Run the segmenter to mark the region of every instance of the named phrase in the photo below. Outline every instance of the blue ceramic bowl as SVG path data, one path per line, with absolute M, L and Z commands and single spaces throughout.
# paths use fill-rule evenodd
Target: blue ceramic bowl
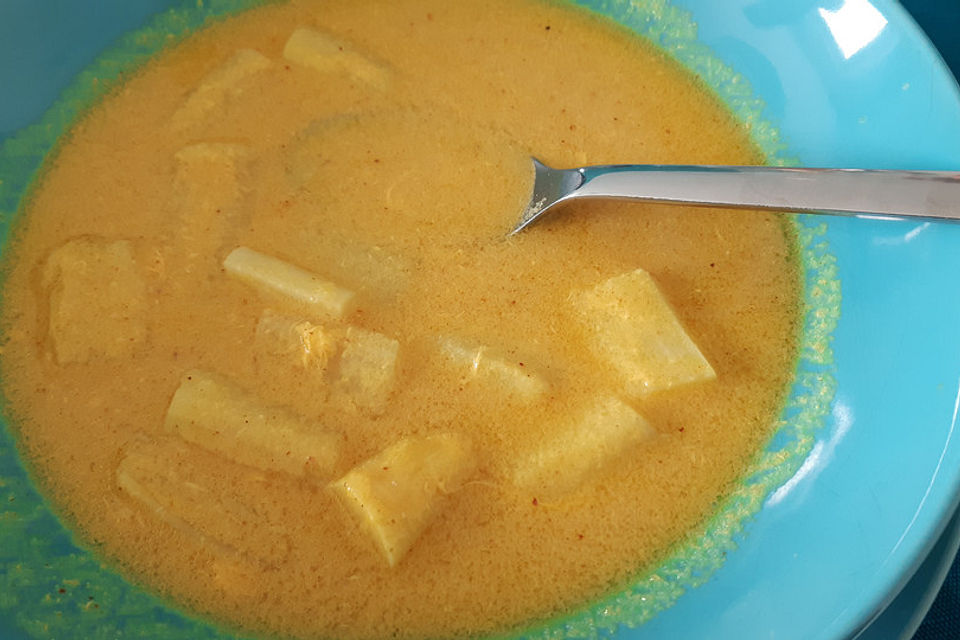
M 611 635 L 620 638 L 848 638 L 862 632 L 912 577 L 941 535 L 960 501 L 960 444 L 954 438 L 960 395 L 960 225 L 807 216 L 796 218 L 806 271 L 806 327 L 796 379 L 781 427 L 735 494 L 664 563 L 623 592 L 528 634 L 548 638 Z M 892 0 L 641 0 L 579 0 L 654 40 L 703 77 L 749 126 L 773 162 L 811 166 L 960 170 L 960 93 L 941 60 L 902 8 Z M 40 160 L 91 94 L 94 76 L 106 87 L 121 69 L 154 52 L 168 32 L 182 34 L 210 14 L 229 12 L 254 1 L 102 0 L 94 5 L 49 0 L 7 0 L 0 9 L 0 241 Z M 0 638 L 228 637 L 223 631 L 184 616 L 100 566 L 93 553 L 76 545 L 32 487 L 5 426 L 0 433 Z

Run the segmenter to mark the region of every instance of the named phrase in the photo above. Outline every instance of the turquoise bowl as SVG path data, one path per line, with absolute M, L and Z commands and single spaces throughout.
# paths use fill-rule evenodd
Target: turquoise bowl
M 830 639 L 898 636 L 906 627 L 878 630 L 876 621 L 913 577 L 926 580 L 931 549 L 956 548 L 951 520 L 960 499 L 960 443 L 955 436 L 960 397 L 960 225 L 883 220 L 802 216 L 795 218 L 806 270 L 806 327 L 796 378 L 781 426 L 733 496 L 664 563 L 620 593 L 525 635 L 534 637 L 699 638 L 783 638 Z M 653 40 L 702 77 L 752 129 L 755 138 L 774 163 L 810 166 L 960 170 L 960 92 L 936 52 L 899 4 L 891 0 L 580 0 L 580 4 L 611 16 Z M 143 59 L 163 43 L 167 33 L 183 34 L 204 18 L 253 4 L 253 0 L 102 0 L 96 4 L 14 0 L 0 4 L 0 240 L 5 240 L 22 192 L 52 144 L 89 97 L 94 76 L 106 87 L 120 70 Z M 76 543 L 32 485 L 5 425 L 0 432 L 0 638 L 226 638 L 229 633 L 184 615 L 100 565 L 94 552 Z

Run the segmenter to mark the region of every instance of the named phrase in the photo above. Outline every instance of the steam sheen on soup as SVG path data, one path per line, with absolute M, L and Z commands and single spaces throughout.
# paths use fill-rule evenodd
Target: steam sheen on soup
M 595 201 L 575 204 L 519 236 L 506 237 L 532 189 L 531 154 L 555 166 L 627 162 L 741 164 L 762 161 L 744 130 L 694 78 L 637 37 L 571 7 L 528 0 L 470 2 L 297 0 L 251 11 L 218 23 L 159 55 L 77 123 L 33 191 L 7 253 L 3 309 L 3 388 L 20 441 L 45 490 L 80 536 L 135 580 L 186 608 L 248 632 L 313 637 L 447 637 L 505 631 L 570 610 L 625 584 L 708 516 L 770 433 L 790 376 L 798 321 L 798 274 L 791 231 L 772 214 Z

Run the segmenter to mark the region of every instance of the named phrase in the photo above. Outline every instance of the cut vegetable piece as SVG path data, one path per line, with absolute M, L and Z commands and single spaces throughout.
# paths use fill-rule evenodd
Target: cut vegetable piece
M 256 329 L 256 339 L 258 344 L 269 353 L 289 357 L 300 364 L 303 368 L 316 370 L 321 374 L 325 373 L 338 347 L 338 337 L 334 331 L 306 320 L 278 314 L 268 309 L 262 313 Z
M 302 420 L 285 409 L 265 406 L 241 389 L 209 373 L 194 370 L 184 376 L 168 408 L 165 423 L 167 430 L 177 433 L 186 440 L 238 463 L 264 470 L 283 472 L 297 476 L 313 475 L 330 476 L 340 455 L 340 438 Z
M 247 176 L 252 157 L 252 151 L 244 145 L 221 143 L 198 143 L 181 148 L 175 155 L 176 167 L 174 186 L 180 217 L 177 242 L 192 258 L 208 259 L 217 253 L 231 230 L 236 227 L 245 213 L 247 201 L 245 185 L 250 181 Z
M 288 39 L 284 47 L 283 56 L 290 61 L 313 69 L 322 73 L 346 73 L 368 85 L 381 90 L 388 86 L 390 74 L 386 67 L 353 50 L 350 46 L 331 35 L 311 28 L 302 27 L 295 30 Z
M 636 398 L 648 393 L 715 378 L 715 372 L 683 327 L 651 276 L 644 270 L 638 269 L 603 281 L 592 289 L 575 295 L 574 300 L 579 318 L 589 332 L 588 342 L 593 353 L 616 371 L 628 396 Z
M 516 485 L 532 492 L 535 496 L 543 498 L 555 497 L 567 492 L 596 477 L 623 454 L 656 433 L 643 417 L 619 399 L 611 397 L 597 398 L 575 419 L 559 426 L 558 430 L 538 448 L 518 461 L 513 473 L 513 480 Z
M 354 293 L 301 268 L 274 257 L 266 255 L 245 247 L 237 247 L 224 260 L 223 265 L 227 272 L 241 280 L 265 292 L 293 304 L 304 308 L 317 317 L 336 319 L 341 317 L 351 310 L 354 299 Z
M 294 187 L 299 188 L 310 182 L 331 153 L 336 153 L 336 147 L 331 144 L 331 140 L 337 140 L 341 131 L 353 128 L 357 123 L 362 121 L 362 114 L 349 112 L 336 114 L 332 116 L 315 120 L 298 132 L 286 146 L 283 157 L 285 171 Z M 328 230 L 324 229 L 319 238 L 325 238 Z
M 240 199 L 246 179 L 246 174 L 252 153 L 247 145 L 228 143 L 202 142 L 183 147 L 175 155 L 176 165 L 175 188 L 182 195 L 185 207 L 207 210 L 212 208 L 233 205 Z
M 228 59 L 208 73 L 172 117 L 173 126 L 181 129 L 203 123 L 208 117 L 226 104 L 230 99 L 234 99 L 241 95 L 243 90 L 243 80 L 270 67 L 271 63 L 268 57 L 252 49 L 239 49 Z
M 395 384 L 397 360 L 399 349 L 399 342 L 382 334 L 365 330 L 352 326 L 347 329 L 340 360 L 337 390 L 343 394 L 359 409 L 374 414 L 378 414 L 384 411 Z
M 490 389 L 520 402 L 531 403 L 542 399 L 549 388 L 545 378 L 530 370 L 527 364 L 509 360 L 489 347 L 473 345 L 456 338 L 444 337 L 439 340 L 441 353 L 452 363 L 457 374 L 466 382 L 476 380 Z
M 331 232 L 326 239 L 317 242 L 318 255 L 324 255 L 324 250 L 328 251 L 331 269 L 336 269 L 336 273 L 352 278 L 351 282 L 356 283 L 356 290 L 365 297 L 384 300 L 395 298 L 408 287 L 411 268 L 407 260 L 377 245 L 366 245 L 344 238 L 339 238 Z
M 186 446 L 178 442 L 140 443 L 127 452 L 116 471 L 117 484 L 120 489 L 143 506 L 149 513 L 179 530 L 208 550 L 219 556 L 242 555 L 270 565 L 283 561 L 289 550 L 289 540 L 265 524 L 252 509 L 230 494 L 229 488 L 216 484 L 202 468 L 203 462 L 185 451 Z M 216 517 L 210 518 L 211 509 L 215 509 Z
M 405 438 L 353 469 L 330 485 L 351 514 L 372 539 L 391 568 L 397 564 L 440 511 L 446 496 L 459 490 L 475 471 L 476 463 L 472 448 L 467 440 L 457 434 L 441 434 L 427 437 L 411 436 Z
M 48 293 L 49 314 L 48 328 L 53 354 L 58 364 L 82 363 L 98 357 L 116 358 L 129 355 L 145 340 L 147 331 L 147 306 L 146 287 L 136 263 L 131 245 L 128 241 L 91 237 L 70 239 L 51 253 L 45 264 L 42 276 L 43 287 Z

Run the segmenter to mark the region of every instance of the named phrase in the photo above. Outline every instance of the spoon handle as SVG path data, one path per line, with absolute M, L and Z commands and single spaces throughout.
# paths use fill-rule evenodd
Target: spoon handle
M 583 177 L 579 184 L 567 197 L 609 197 L 680 203 L 821 212 L 843 215 L 871 214 L 960 220 L 960 172 L 792 168 L 748 166 L 606 165 L 575 169 Z

